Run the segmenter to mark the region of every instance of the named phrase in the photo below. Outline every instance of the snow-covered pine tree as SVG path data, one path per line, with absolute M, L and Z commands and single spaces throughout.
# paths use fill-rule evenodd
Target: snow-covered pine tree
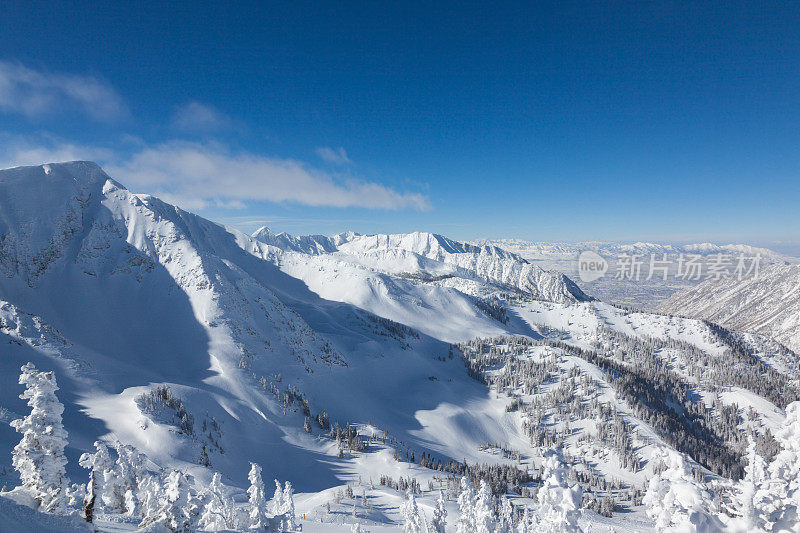
M 445 507 L 444 492 L 440 490 L 439 492 L 439 496 L 436 502 L 431 523 L 432 533 L 445 533 L 447 512 Z
M 480 485 L 475 502 L 474 511 L 474 524 L 476 533 L 493 533 L 495 530 L 495 523 L 492 505 L 492 495 L 487 482 L 481 479 Z
M 582 491 L 577 484 L 570 485 L 567 476 L 567 469 L 556 450 L 548 450 L 544 455 L 543 473 L 544 480 L 537 493 L 537 501 L 536 516 L 532 520 L 537 523 L 536 531 L 547 532 L 579 533 L 581 531 L 577 523 L 580 513 L 579 509 L 582 496 Z
M 762 497 L 763 493 L 759 494 L 759 488 L 764 486 L 767 476 L 767 463 L 756 451 L 756 442 L 750 434 L 747 458 L 748 463 L 745 467 L 745 476 L 736 484 L 732 504 L 733 518 L 720 512 L 720 518 L 731 532 L 742 533 L 765 533 L 767 525 L 763 517 L 764 511 L 764 502 Z
M 234 517 L 234 505 L 232 499 L 228 496 L 222 483 L 220 473 L 215 472 L 209 485 L 203 492 L 203 498 L 205 502 L 199 521 L 199 527 L 206 531 L 216 531 L 236 528 Z
M 268 503 L 265 496 L 264 485 L 261 472 L 263 471 L 258 464 L 251 462 L 251 468 L 248 477 L 250 485 L 247 491 L 249 499 L 249 525 L 251 529 L 265 529 L 268 524 L 268 518 L 267 511 Z
M 62 514 L 67 513 L 67 498 L 66 489 L 68 485 L 65 470 L 67 460 L 64 454 L 68 436 L 62 422 L 63 406 L 57 398 L 55 392 L 59 389 L 53 372 L 39 372 L 31 362 L 21 367 L 19 383 L 27 387 L 20 398 L 27 400 L 32 412 L 25 418 L 12 421 L 11 426 L 24 436 L 12 451 L 12 464 L 19 473 L 22 483 L 21 489 L 35 500 L 38 510 L 49 513 Z
M 533 533 L 534 530 L 531 527 L 531 515 L 529 509 L 526 507 L 521 518 L 520 518 L 518 523 L 516 533 Z
M 476 498 L 473 486 L 467 476 L 462 476 L 460 484 L 460 492 L 458 498 L 459 512 L 460 514 L 457 523 L 457 533 L 475 533 L 474 507 Z
M 140 509 L 140 514 L 142 518 L 142 524 L 152 523 L 159 510 L 163 497 L 163 490 L 162 475 L 147 475 L 142 480 L 139 487 L 139 491 L 141 504 Z
M 403 529 L 405 533 L 423 533 L 422 520 L 419 509 L 413 491 L 407 490 L 406 499 L 401 509 L 404 521 Z
M 164 480 L 161 503 L 155 513 L 145 518 L 139 527 L 145 527 L 157 523 L 161 523 L 169 530 L 176 533 L 187 533 L 196 529 L 192 519 L 192 497 L 190 493 L 190 480 L 188 475 L 178 470 L 172 470 L 166 476 Z
M 712 495 L 701 483 L 696 480 L 688 463 L 680 453 L 670 450 L 662 449 L 659 456 L 667 469 L 651 478 L 643 502 L 647 508 L 647 513 L 655 522 L 656 532 L 676 532 L 723 531 L 723 525 L 715 515 L 715 507 Z
M 283 488 L 280 483 L 276 478 L 274 481 L 276 487 L 271 500 L 269 504 L 269 510 L 273 516 L 281 514 L 283 511 L 284 506 L 283 495 Z
M 794 533 L 800 533 L 800 401 L 796 401 L 786 407 L 786 418 L 781 429 L 775 433 L 775 438 L 782 448 L 769 465 L 769 480 L 764 488 L 756 493 L 760 501 L 770 502 L 767 505 L 768 520 L 775 523 L 772 531 L 790 531 Z
M 70 509 L 82 508 L 86 494 L 86 484 L 71 483 L 67 488 L 66 492 L 68 505 Z
M 497 528 L 497 533 L 513 533 L 513 507 L 509 499 L 504 495 L 502 495 L 500 503 L 500 507 L 499 518 Z
M 107 486 L 106 479 L 109 478 L 109 484 L 116 483 L 114 468 L 114 462 L 109 453 L 107 446 L 99 441 L 94 442 L 95 452 L 82 454 L 79 459 L 79 465 L 90 470 L 90 477 L 93 476 L 94 480 L 94 488 L 96 496 L 94 506 L 95 511 L 101 508 L 104 504 Z
M 137 451 L 134 447 L 116 442 L 115 447 L 117 454 L 117 460 L 115 466 L 116 481 L 114 487 L 116 493 L 115 500 L 121 502 L 125 514 L 132 516 L 140 514 L 140 498 L 138 488 L 143 477 L 146 473 L 146 457 Z
M 90 523 L 93 523 L 96 498 L 96 474 L 94 470 L 91 470 L 89 476 L 89 480 L 87 487 L 83 510 L 83 515 L 85 520 Z
M 298 528 L 296 518 L 293 494 L 293 489 L 292 484 L 288 481 L 286 481 L 284 487 L 282 498 L 282 506 L 281 531 L 286 532 L 292 532 L 297 531 Z

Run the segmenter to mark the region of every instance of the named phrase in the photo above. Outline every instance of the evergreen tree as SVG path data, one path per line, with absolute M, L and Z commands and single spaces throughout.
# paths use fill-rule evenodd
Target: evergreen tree
M 731 532 L 744 533 L 765 533 L 767 525 L 763 517 L 764 502 L 762 496 L 759 492 L 759 488 L 764 486 L 767 476 L 767 462 L 757 454 L 755 441 L 751 434 L 747 453 L 748 463 L 745 467 L 745 477 L 736 484 L 733 500 L 733 511 L 735 515 L 732 519 L 721 512 L 720 517 Z
M 406 495 L 406 500 L 401 509 L 404 520 L 404 525 L 403 527 L 404 533 L 423 533 L 422 520 L 420 513 L 413 491 L 409 490 Z
M 142 504 L 140 508 L 140 513 L 142 517 L 142 524 L 145 525 L 153 522 L 160 508 L 163 497 L 163 486 L 161 476 L 157 475 L 149 475 L 144 477 L 139 487 Z
M 457 524 L 457 533 L 474 533 L 476 528 L 474 517 L 474 508 L 476 499 L 473 486 L 471 482 L 466 476 L 461 476 L 460 492 L 458 498 L 459 511 L 460 515 Z
M 23 435 L 21 441 L 14 447 L 12 463 L 19 474 L 22 484 L 22 490 L 32 497 L 41 511 L 49 513 L 62 514 L 67 513 L 67 489 L 68 483 L 65 472 L 66 458 L 64 454 L 68 436 L 62 422 L 63 406 L 57 398 L 55 392 L 59 389 L 53 372 L 39 372 L 31 362 L 22 367 L 19 383 L 27 387 L 20 398 L 26 400 L 32 412 L 25 418 L 12 421 L 10 426 Z
M 288 481 L 286 481 L 284 487 L 282 498 L 282 508 L 281 512 L 282 516 L 281 523 L 281 531 L 288 532 L 292 532 L 297 531 L 298 527 L 296 522 L 296 518 L 293 494 L 293 489 L 292 484 Z
M 139 486 L 143 477 L 146 473 L 146 457 L 137 451 L 134 447 L 116 442 L 115 447 L 117 458 L 114 469 L 115 479 L 113 485 L 115 494 L 114 499 L 122 509 L 125 514 L 132 516 L 140 514 L 140 503 Z
M 499 533 L 513 533 L 513 507 L 509 499 L 505 495 L 501 497 L 499 519 L 497 531 Z
M 274 481 L 276 487 L 271 502 L 270 500 L 269 509 L 273 515 L 278 515 L 282 513 L 284 508 L 283 493 L 284 491 L 279 481 L 276 478 Z
M 247 491 L 249 498 L 249 507 L 250 505 L 249 517 L 250 527 L 254 529 L 264 529 L 268 526 L 267 515 L 267 501 L 265 496 L 263 480 L 261 475 L 262 469 L 258 464 L 251 462 L 251 468 L 248 477 L 250 485 Z
M 768 521 L 775 523 L 772 530 L 800 532 L 800 401 L 796 401 L 786 407 L 786 418 L 781 429 L 775 433 L 775 438 L 782 448 L 769 465 L 769 480 L 763 490 L 759 491 L 759 497 L 768 491 L 769 497 L 765 495 L 760 501 L 766 501 Z
M 723 526 L 714 514 L 715 508 L 712 496 L 706 488 L 694 478 L 692 470 L 682 455 L 671 450 L 661 450 L 661 460 L 666 466 L 666 470 L 651 479 L 643 501 L 647 508 L 647 513 L 655 522 L 656 532 L 678 532 L 721 531 Z
M 537 493 L 537 517 L 539 524 L 537 531 L 573 533 L 581 531 L 577 523 L 580 513 L 579 509 L 582 497 L 582 492 L 579 486 L 568 484 L 566 467 L 555 450 L 551 450 L 545 453 L 544 470 L 544 480 Z
M 96 474 L 94 470 L 91 470 L 89 476 L 89 480 L 87 487 L 83 510 L 83 515 L 85 520 L 90 523 L 93 523 L 96 498 Z
M 530 510 L 526 507 L 524 510 L 523 514 L 519 521 L 517 525 L 517 533 L 535 533 L 536 529 L 531 526 L 533 526 L 532 521 Z
M 488 485 L 485 480 L 481 480 L 474 508 L 474 524 L 476 533 L 490 533 L 494 532 L 495 522 L 492 509 L 492 496 Z
M 445 533 L 447 512 L 445 507 L 444 492 L 440 490 L 433 513 L 431 524 L 433 531 L 432 533 Z
M 109 453 L 108 449 L 104 443 L 97 441 L 94 443 L 95 453 L 83 453 L 79 459 L 79 465 L 90 470 L 90 476 L 93 477 L 93 485 L 96 498 L 94 505 L 95 510 L 102 507 L 107 484 L 106 479 L 109 478 L 108 483 L 115 483 L 114 462 Z
M 199 521 L 199 527 L 204 530 L 209 531 L 217 531 L 236 527 L 234 516 L 234 505 L 232 499 L 227 496 L 225 489 L 221 481 L 221 475 L 217 472 L 215 472 L 209 485 L 203 493 L 203 498 L 205 502 Z
M 176 533 L 187 533 L 195 530 L 193 500 L 190 490 L 190 480 L 186 474 L 178 470 L 172 470 L 166 475 L 161 493 L 161 501 L 155 512 L 144 519 L 140 527 L 145 527 L 157 523 L 161 523 L 169 530 Z

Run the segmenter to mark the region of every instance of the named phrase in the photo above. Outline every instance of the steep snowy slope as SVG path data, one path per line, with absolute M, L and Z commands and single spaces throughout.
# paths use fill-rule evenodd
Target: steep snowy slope
M 738 280 L 734 278 L 706 281 L 694 287 L 677 293 L 659 307 L 663 312 L 707 319 L 728 327 L 766 335 L 784 344 L 795 351 L 800 353 L 800 265 L 788 264 L 774 264 L 762 268 L 757 277 Z
M 283 413 L 267 389 L 271 380 L 282 393 L 289 383 L 298 388 L 309 376 L 320 375 L 306 393 L 313 404 L 333 410 L 338 401 L 325 402 L 328 390 L 335 399 L 342 385 L 335 370 L 355 363 L 342 354 L 355 351 L 367 364 L 391 366 L 398 352 L 419 363 L 406 372 L 423 382 L 431 372 L 420 356 L 406 349 L 408 344 L 385 334 L 387 326 L 368 314 L 335 302 L 325 302 L 256 254 L 269 255 L 268 247 L 149 197 L 135 196 L 108 178 L 95 165 L 76 163 L 5 171 L 0 179 L 3 222 L 0 298 L 10 301 L 3 334 L 21 331 L 17 323 L 46 324 L 48 330 L 63 332 L 64 347 L 47 348 L 66 364 L 69 360 L 75 384 L 62 387 L 79 405 L 117 437 L 143 445 L 149 456 L 162 460 L 196 461 L 205 438 L 187 439 L 164 432 L 153 423 L 142 433 L 135 398 L 153 383 L 170 383 L 195 415 L 198 425 L 206 412 L 237 427 L 221 439 L 226 453 L 212 454 L 212 462 L 228 474 L 243 476 L 249 458 L 272 466 L 287 479 L 292 461 L 300 462 L 296 445 L 267 455 L 258 442 L 282 440 Z M 37 332 L 17 340 L 3 360 L 3 405 L 21 413 L 15 379 L 19 366 L 29 358 L 47 367 L 52 364 L 35 356 Z M 446 353 L 447 346 L 429 339 L 413 340 L 422 353 Z M 83 426 L 72 428 L 76 443 L 87 447 L 97 434 L 83 436 Z M 368 386 L 350 396 L 369 395 Z M 339 415 L 346 420 L 350 413 L 342 408 Z M 130 413 L 130 419 L 119 418 L 119 413 Z M 13 438 L 3 443 L 7 453 Z M 98 432 L 97 424 L 86 424 Z M 372 360 L 380 355 L 389 360 Z

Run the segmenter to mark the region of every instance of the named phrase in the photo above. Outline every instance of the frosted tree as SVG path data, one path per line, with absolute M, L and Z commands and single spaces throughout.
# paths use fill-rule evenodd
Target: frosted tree
M 92 523 L 94 519 L 94 515 L 96 499 L 96 474 L 93 469 L 90 473 L 85 496 L 83 508 L 83 514 L 84 518 L 87 522 Z
M 161 501 L 156 512 L 144 519 L 140 527 L 145 527 L 156 523 L 160 523 L 172 532 L 181 533 L 193 531 L 195 527 L 193 516 L 193 498 L 190 492 L 190 480 L 186 474 L 178 470 L 172 470 L 166 475 L 161 493 Z
M 492 507 L 492 496 L 488 484 L 485 480 L 481 480 L 480 485 L 475 502 L 474 511 L 474 525 L 476 533 L 492 533 L 495 529 L 495 522 Z
M 501 498 L 499 513 L 499 519 L 497 529 L 497 533 L 513 533 L 513 507 L 509 499 L 504 494 Z
M 537 507 L 536 511 L 537 531 L 546 532 L 557 532 L 572 533 L 581 531 L 577 523 L 580 515 L 579 509 L 582 497 L 582 491 L 577 484 L 570 485 L 567 476 L 567 469 L 556 451 L 550 449 L 545 455 L 545 460 L 543 466 L 544 480 L 537 493 Z
M 474 533 L 475 529 L 474 513 L 475 499 L 476 501 L 473 485 L 466 476 L 462 476 L 461 480 L 460 491 L 458 498 L 459 511 L 460 515 L 457 522 L 457 533 Z
M 279 481 L 276 478 L 274 481 L 276 487 L 269 505 L 269 509 L 273 515 L 280 515 L 283 511 L 284 505 L 283 496 L 284 490 Z
M 139 489 L 141 497 L 141 501 L 140 512 L 143 519 L 141 524 L 145 525 L 153 522 L 162 504 L 164 487 L 163 486 L 161 476 L 157 475 L 148 475 L 142 479 Z
M 86 494 L 86 485 L 76 483 L 72 483 L 66 490 L 68 506 L 71 508 L 82 507 Z
M 433 513 L 432 522 L 431 520 L 432 533 L 445 533 L 447 512 L 445 507 L 444 492 L 440 490 Z
M 404 525 L 403 527 L 404 533 L 423 533 L 422 520 L 419 509 L 413 491 L 409 490 L 406 495 L 406 500 L 401 509 L 404 521 Z
M 40 511 L 64 515 L 67 511 L 67 490 L 68 483 L 65 472 L 66 458 L 64 454 L 68 436 L 62 422 L 63 406 L 57 398 L 55 392 L 59 389 L 53 372 L 39 372 L 31 362 L 22 367 L 18 383 L 27 386 L 20 398 L 26 400 L 32 412 L 25 418 L 12 421 L 10 426 L 23 435 L 21 440 L 14 448 L 12 454 L 12 464 L 19 474 L 22 484 L 22 490 L 32 497 Z
M 233 501 L 227 494 L 221 480 L 221 475 L 217 472 L 215 472 L 209 485 L 203 492 L 202 496 L 205 502 L 199 521 L 199 527 L 204 530 L 209 531 L 216 531 L 235 528 L 236 526 L 234 518 L 234 505 Z
M 795 533 L 800 532 L 800 400 L 786 407 L 786 418 L 781 429 L 775 433 L 775 438 L 782 448 L 770 464 L 768 469 L 769 479 L 765 487 L 757 493 L 757 498 L 764 503 L 766 513 L 770 522 L 774 522 L 773 531 L 791 531 Z
M 526 507 L 524 510 L 523 514 L 518 523 L 516 533 L 531 533 L 535 530 L 531 528 L 531 517 L 529 509 Z
M 351 526 L 351 533 L 362 533 L 362 531 L 360 523 L 356 523 Z
M 756 444 L 754 438 L 750 436 L 744 477 L 736 484 L 732 510 L 736 516 L 730 518 L 721 512 L 720 517 L 725 522 L 728 529 L 732 532 L 749 533 L 747 532 L 760 533 L 767 531 L 767 525 L 763 517 L 765 502 L 763 497 L 764 493 L 759 491 L 759 487 L 764 487 L 768 475 L 766 461 L 756 453 Z
M 678 532 L 721 531 L 724 527 L 714 514 L 715 507 L 712 495 L 700 482 L 695 479 L 691 468 L 682 455 L 671 450 L 662 450 L 660 456 L 667 469 L 651 479 L 643 501 L 647 508 L 647 515 L 654 520 L 657 532 Z
M 98 441 L 94 442 L 95 452 L 82 454 L 79 459 L 79 465 L 90 470 L 90 475 L 93 479 L 93 485 L 95 497 L 94 509 L 98 509 L 102 506 L 106 492 L 106 479 L 109 478 L 109 483 L 115 483 L 114 462 L 109 453 L 108 449 L 104 443 Z
M 115 447 L 117 454 L 117 460 L 115 464 L 115 500 L 121 504 L 125 514 L 132 515 L 140 514 L 140 497 L 138 488 L 141 481 L 146 472 L 146 457 L 137 451 L 134 447 L 116 442 Z
M 281 512 L 282 516 L 281 521 L 281 531 L 288 532 L 292 532 L 297 531 L 298 527 L 296 522 L 296 518 L 292 484 L 288 481 L 286 481 L 282 495 L 282 505 Z
M 268 526 L 267 508 L 268 506 L 265 494 L 263 481 L 261 473 L 263 469 L 257 464 L 251 462 L 251 468 L 248 477 L 250 485 L 247 491 L 249 499 L 249 519 L 250 527 L 256 529 L 264 529 Z

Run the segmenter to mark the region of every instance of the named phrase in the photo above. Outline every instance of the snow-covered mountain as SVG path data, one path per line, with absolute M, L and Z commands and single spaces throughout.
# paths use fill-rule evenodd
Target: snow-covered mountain
M 570 479 L 587 491 L 581 522 L 646 532 L 653 526 L 640 504 L 643 486 L 658 471 L 663 450 L 678 450 L 691 456 L 691 468 L 722 483 L 740 473 L 748 428 L 766 444 L 785 419 L 784 406 L 799 395 L 800 365 L 795 355 L 764 336 L 733 331 L 695 319 L 631 312 L 587 297 L 564 274 L 549 272 L 503 248 L 459 243 L 433 234 L 297 237 L 260 230 L 254 238 L 204 219 L 148 195 L 133 194 L 92 163 L 74 162 L 0 170 L 0 486 L 17 484 L 10 451 L 20 438 L 9 422 L 28 413 L 17 379 L 25 362 L 56 373 L 69 438 L 67 475 L 82 482 L 87 474 L 76 461 L 97 440 L 125 443 L 146 454 L 153 467 L 182 469 L 204 485 L 217 470 L 241 503 L 251 460 L 262 465 L 266 476 L 292 481 L 298 490 L 297 508 L 311 530 L 316 522 L 398 523 L 404 491 L 412 479 L 423 512 L 430 516 L 440 489 L 447 491 L 450 516 L 455 516 L 455 487 L 449 475 L 487 480 L 497 492 L 511 491 L 515 506 L 529 506 L 543 474 L 545 448 L 558 447 L 569 465 Z M 610 518 L 598 515 L 616 506 L 630 512 Z M 0 498 L 3 509 L 26 517 Z
M 336 252 L 336 258 L 346 258 L 379 271 L 425 279 L 459 278 L 465 281 L 475 281 L 488 282 L 507 289 L 512 289 L 527 297 L 551 301 L 564 302 L 588 301 L 592 299 L 581 291 L 573 281 L 561 273 L 554 271 L 546 271 L 517 255 L 495 246 L 479 246 L 454 241 L 440 235 L 420 232 L 390 235 L 361 235 L 353 233 L 343 233 L 333 237 L 313 236 L 296 237 L 283 233 L 275 234 L 263 226 L 253 234 L 253 238 L 284 250 L 313 255 Z M 451 286 L 457 281 L 448 281 Z
M 800 352 L 800 264 L 775 264 L 764 267 L 756 276 L 740 280 L 735 278 L 708 280 L 698 285 L 675 294 L 659 307 L 663 312 L 708 319 L 731 328 L 766 335 L 784 344 L 795 351 Z
M 514 252 L 527 259 L 533 260 L 560 257 L 573 259 L 583 250 L 593 250 L 605 256 L 616 256 L 624 254 L 634 254 L 646 256 L 653 254 L 660 256 L 666 255 L 688 254 L 711 255 L 722 253 L 727 254 L 740 254 L 753 255 L 760 254 L 767 262 L 791 260 L 797 260 L 769 249 L 743 244 L 692 243 L 682 244 L 639 242 L 628 243 L 618 242 L 591 241 L 570 243 L 564 242 L 536 242 L 517 239 L 499 239 L 491 240 L 487 239 L 476 242 L 476 244 L 497 246 Z
M 253 233 L 252 237 L 260 241 L 283 250 L 301 252 L 307 254 L 315 254 L 328 253 L 336 251 L 336 246 L 337 238 L 320 235 L 303 236 L 297 237 L 284 232 L 280 233 L 273 233 L 268 227 L 264 226 Z
M 587 293 L 602 300 L 643 309 L 657 309 L 658 305 L 675 293 L 698 284 L 705 278 L 705 274 L 697 278 L 680 276 L 677 270 L 681 254 L 687 259 L 691 256 L 699 256 L 704 264 L 713 261 L 721 255 L 734 264 L 741 255 L 749 261 L 757 256 L 761 265 L 777 263 L 800 263 L 800 259 L 784 255 L 769 249 L 742 244 L 723 244 L 701 243 L 679 244 L 641 242 L 625 243 L 592 241 L 572 243 L 558 242 L 534 242 L 517 239 L 480 240 L 475 244 L 496 246 L 509 250 L 530 262 L 548 270 L 559 271 L 570 277 Z M 608 271 L 604 277 L 588 282 L 581 281 L 577 267 L 579 254 L 587 250 L 595 251 L 609 263 Z M 642 262 L 638 276 L 621 275 L 625 257 L 633 257 Z M 657 271 L 652 277 L 648 269 L 651 258 L 660 264 L 667 264 L 669 271 L 666 281 Z

